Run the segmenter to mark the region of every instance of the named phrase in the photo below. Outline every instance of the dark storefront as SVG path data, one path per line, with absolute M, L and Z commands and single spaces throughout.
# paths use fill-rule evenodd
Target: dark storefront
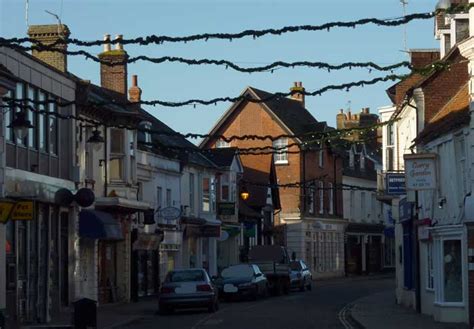
M 346 241 L 345 245 L 346 253 L 346 273 L 350 275 L 357 275 L 369 273 L 376 273 L 382 271 L 383 267 L 383 237 L 384 227 L 383 225 L 373 224 L 351 223 L 346 227 Z
M 159 291 L 160 284 L 159 265 L 159 248 L 162 238 L 162 234 L 152 234 L 138 233 L 136 229 L 132 231 L 131 241 L 132 243 L 132 262 L 131 266 L 132 278 L 132 285 L 131 289 L 132 293 L 132 300 L 136 301 L 141 297 L 157 295 Z

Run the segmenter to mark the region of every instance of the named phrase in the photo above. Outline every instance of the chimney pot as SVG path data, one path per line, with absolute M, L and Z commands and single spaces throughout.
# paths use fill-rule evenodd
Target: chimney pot
M 123 40 L 123 35 L 121 34 L 117 34 L 115 40 L 118 42 L 116 43 L 115 44 L 115 49 L 118 50 L 123 50 L 123 44 L 121 42 L 122 38 Z
M 298 82 L 294 82 L 294 87 L 298 87 Z
M 137 82 L 138 78 L 137 75 L 132 75 L 132 87 L 137 87 Z
M 103 48 L 104 52 L 107 52 L 111 50 L 110 39 L 110 34 L 106 34 L 104 35 L 104 39 Z

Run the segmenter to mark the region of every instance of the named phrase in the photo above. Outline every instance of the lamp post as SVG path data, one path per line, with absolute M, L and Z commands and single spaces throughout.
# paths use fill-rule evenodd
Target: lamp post
M 12 121 L 7 127 L 13 129 L 15 137 L 19 139 L 21 139 L 25 138 L 28 134 L 28 129 L 34 128 L 30 121 L 26 118 L 26 116 L 25 112 L 21 111 L 22 112 L 16 112 L 16 116 L 15 117 Z

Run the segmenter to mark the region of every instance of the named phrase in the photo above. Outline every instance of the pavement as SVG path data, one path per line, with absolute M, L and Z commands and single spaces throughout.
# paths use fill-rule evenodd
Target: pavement
M 442 323 L 437 322 L 430 316 L 417 313 L 412 309 L 401 306 L 395 303 L 394 289 L 390 289 L 360 298 L 348 306 L 349 311 L 346 317 L 350 320 L 354 320 L 352 327 L 370 329 L 398 329 L 400 328 L 409 329 L 467 329 L 469 325 L 465 324 Z

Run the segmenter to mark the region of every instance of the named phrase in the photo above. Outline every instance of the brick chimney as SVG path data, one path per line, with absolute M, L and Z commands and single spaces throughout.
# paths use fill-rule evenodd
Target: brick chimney
M 139 102 L 141 101 L 141 97 L 142 91 L 140 87 L 139 89 L 137 82 L 138 78 L 137 75 L 132 75 L 132 85 L 129 90 L 128 92 L 129 94 L 129 101 L 133 103 Z
M 127 65 L 126 61 L 129 56 L 123 48 L 123 46 L 119 41 L 123 39 L 123 35 L 117 35 L 115 39 L 118 43 L 115 43 L 115 49 L 111 50 L 110 35 L 106 34 L 104 37 L 104 51 L 98 55 L 100 60 L 115 65 L 109 65 L 101 62 L 100 66 L 101 86 L 106 89 L 112 90 L 125 96 L 127 95 Z
M 302 82 L 294 82 L 294 86 L 289 90 L 293 93 L 291 96 L 292 99 L 296 100 L 301 102 L 303 107 L 305 107 L 305 94 L 304 96 L 305 89 L 302 84 Z
M 345 127 L 346 116 L 343 109 L 340 109 L 340 111 L 337 115 L 336 117 L 337 129 L 344 129 Z
M 431 49 L 413 49 L 415 50 L 410 50 L 410 58 L 411 64 L 415 69 L 419 69 L 423 68 L 432 63 L 440 59 L 440 54 L 439 50 Z
M 27 32 L 29 37 L 38 41 L 45 45 L 50 45 L 58 40 L 67 38 L 71 34 L 69 29 L 65 24 L 57 25 L 31 25 Z M 67 56 L 65 53 L 50 51 L 43 51 L 33 50 L 32 55 L 47 64 L 63 72 L 67 72 Z M 67 51 L 67 44 L 58 44 L 53 48 L 63 51 Z

